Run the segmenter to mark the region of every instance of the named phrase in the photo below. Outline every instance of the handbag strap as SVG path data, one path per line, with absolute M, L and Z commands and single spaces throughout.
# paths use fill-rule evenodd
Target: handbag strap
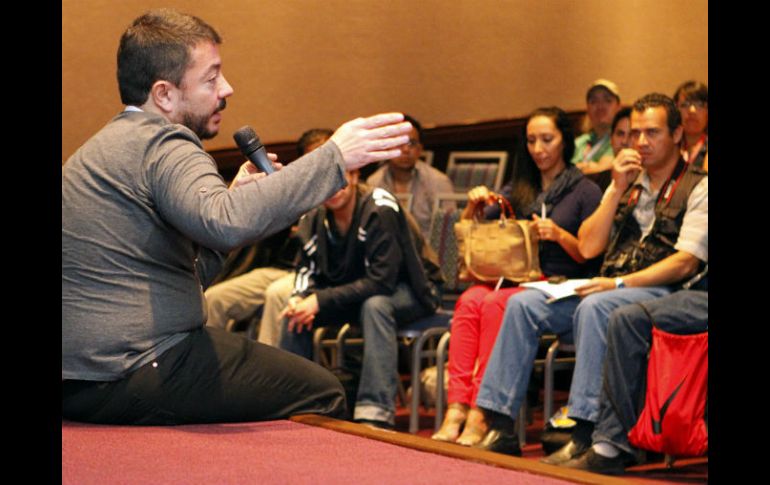
M 514 211 L 510 203 L 506 198 L 499 194 L 493 193 L 493 195 L 501 211 L 499 219 L 504 221 L 508 219 L 514 219 L 515 215 Z M 483 212 L 486 204 L 477 204 L 474 211 L 473 215 L 473 219 L 477 221 L 483 217 Z

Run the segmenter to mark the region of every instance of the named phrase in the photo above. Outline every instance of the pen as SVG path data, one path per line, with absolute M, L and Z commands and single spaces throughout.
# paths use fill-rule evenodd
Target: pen
M 544 202 L 542 202 L 541 205 L 541 219 L 546 219 L 546 206 Z
M 494 291 L 498 291 L 500 288 L 504 280 L 504 277 L 501 276 L 498 281 L 495 287 Z

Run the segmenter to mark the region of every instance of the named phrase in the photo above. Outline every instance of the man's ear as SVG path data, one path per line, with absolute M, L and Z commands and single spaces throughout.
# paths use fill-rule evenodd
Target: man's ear
M 167 115 L 175 111 L 179 98 L 179 89 L 170 82 L 163 80 L 157 80 L 152 86 L 150 92 L 151 99 L 157 108 Z
M 680 125 L 674 130 L 673 135 L 673 140 L 677 145 L 681 142 L 683 135 L 683 127 L 684 126 Z

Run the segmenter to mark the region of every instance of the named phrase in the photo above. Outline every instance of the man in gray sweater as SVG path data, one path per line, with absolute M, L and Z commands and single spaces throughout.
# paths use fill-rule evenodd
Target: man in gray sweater
M 218 33 L 201 19 L 169 10 L 155 10 L 137 18 L 122 36 L 118 53 L 118 78 L 121 100 L 127 107 L 72 155 L 62 169 L 62 410 L 64 419 L 103 423 L 138 424 L 173 424 L 278 419 L 305 412 L 341 416 L 345 409 L 343 388 L 332 374 L 303 358 L 206 326 L 206 307 L 203 290 L 218 272 L 227 252 L 279 231 L 345 186 L 345 171 L 398 155 L 411 127 L 398 112 L 356 119 L 342 125 L 325 145 L 266 178 L 248 161 L 230 188 L 226 186 L 211 156 L 204 151 L 200 140 L 216 136 L 226 99 L 234 92 L 222 74 Z

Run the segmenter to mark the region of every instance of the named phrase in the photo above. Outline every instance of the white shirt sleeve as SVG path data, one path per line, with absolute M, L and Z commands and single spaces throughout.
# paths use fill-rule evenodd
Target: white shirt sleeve
M 698 183 L 691 193 L 688 199 L 687 211 L 684 216 L 678 239 L 675 245 L 675 249 L 679 251 L 684 251 L 693 255 L 704 262 L 708 262 L 708 177 L 706 176 Z

